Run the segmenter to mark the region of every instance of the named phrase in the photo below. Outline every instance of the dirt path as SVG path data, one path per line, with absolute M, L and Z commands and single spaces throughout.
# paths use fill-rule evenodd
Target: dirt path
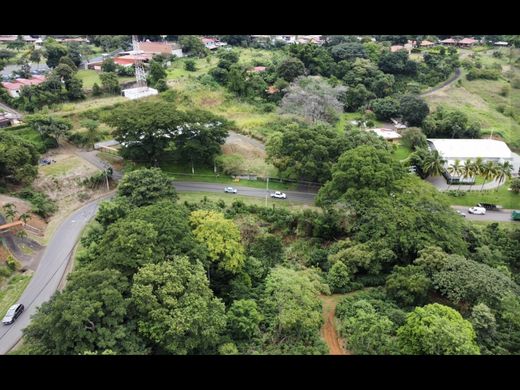
M 342 294 L 334 294 L 336 295 L 328 296 L 322 295 L 320 298 L 323 304 L 323 317 L 325 322 L 321 330 L 321 335 L 328 346 L 330 355 L 350 355 L 353 353 L 344 347 L 344 341 L 339 336 L 336 329 L 334 318 L 336 306 L 339 301 L 344 295 Z

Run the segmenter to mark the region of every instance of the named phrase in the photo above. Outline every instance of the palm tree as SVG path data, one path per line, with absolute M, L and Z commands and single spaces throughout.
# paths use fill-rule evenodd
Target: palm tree
M 451 177 L 456 176 L 460 177 L 459 178 L 459 182 L 460 184 L 460 180 L 461 168 L 462 168 L 460 160 L 456 159 L 453 164 L 450 165 L 447 169 L 447 170 L 450 174 Z M 449 189 L 449 187 L 452 183 L 452 179 L 450 178 L 448 189 Z
M 25 225 L 30 218 L 31 220 L 31 217 L 29 213 L 23 213 L 19 216 L 19 220 L 23 221 L 24 223 Z
M 426 157 L 422 168 L 427 176 L 436 176 L 442 174 L 446 160 L 441 156 L 437 150 L 432 150 Z
M 481 175 L 483 172 L 484 161 L 483 161 L 482 157 L 477 157 L 473 163 L 473 171 L 476 181 L 477 176 Z M 473 184 L 470 187 L 470 192 L 472 187 Z
M 469 159 L 467 159 L 464 163 L 463 168 L 462 166 L 461 173 L 463 178 L 466 179 L 473 177 L 475 174 L 475 170 L 474 163 Z M 471 191 L 472 184 L 470 184 L 470 189 Z M 460 183 L 459 185 L 459 191 L 460 189 Z
M 513 167 L 511 163 L 508 161 L 503 162 L 505 163 L 499 164 L 498 163 L 498 168 L 496 178 L 499 182 L 499 186 L 497 186 L 496 191 L 498 191 L 499 187 L 506 179 L 510 179 L 512 176 L 512 171 Z
M 495 179 L 497 175 L 497 164 L 493 161 L 488 161 L 483 165 L 481 173 L 484 177 L 484 181 L 481 187 L 481 193 L 483 190 L 483 188 L 488 179 Z

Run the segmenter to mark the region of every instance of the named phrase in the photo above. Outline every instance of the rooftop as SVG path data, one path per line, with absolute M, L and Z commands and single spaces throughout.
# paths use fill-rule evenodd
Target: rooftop
M 139 49 L 145 53 L 153 53 L 172 54 L 173 49 L 171 44 L 166 42 L 140 42 L 138 43 Z
M 480 157 L 484 159 L 489 158 L 499 158 L 509 159 L 513 157 L 511 151 L 505 142 L 496 140 L 486 139 L 427 139 L 443 157 L 451 159 L 463 159 Z
M 401 135 L 399 134 L 393 130 L 384 128 L 375 128 L 371 129 L 368 129 L 368 131 L 371 131 L 382 137 L 386 140 L 392 140 L 401 138 Z

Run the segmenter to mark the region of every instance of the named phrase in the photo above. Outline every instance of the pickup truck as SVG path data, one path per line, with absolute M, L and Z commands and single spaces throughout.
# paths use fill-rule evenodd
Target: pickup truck
M 486 208 L 484 209 L 494 211 L 502 209 L 503 207 L 499 205 L 484 203 L 480 203 L 476 206 Z

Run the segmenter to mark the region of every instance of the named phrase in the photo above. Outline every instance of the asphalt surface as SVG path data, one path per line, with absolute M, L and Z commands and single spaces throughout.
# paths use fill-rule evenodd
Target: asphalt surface
M 469 206 L 453 206 L 451 207 L 466 214 L 466 219 L 469 220 L 481 221 L 502 222 L 512 222 L 512 209 L 502 209 L 498 211 L 491 211 L 487 210 L 485 215 L 475 215 L 468 212 Z
M 173 184 L 178 192 L 215 192 L 224 194 L 224 188 L 228 185 L 224 184 L 218 184 L 198 182 L 190 182 L 174 181 Z M 287 200 L 299 202 L 312 205 L 314 204 L 316 193 L 310 192 L 287 191 L 283 191 L 287 196 Z M 237 196 L 244 196 L 265 198 L 266 194 L 275 193 L 274 189 L 268 192 L 264 189 L 236 186 L 231 186 L 239 191 L 238 192 Z M 231 196 L 235 196 L 232 194 L 225 194 Z M 279 201 L 284 202 L 281 198 Z
M 25 310 L 13 324 L 9 325 L 0 324 L 0 354 L 5 354 L 16 345 L 22 336 L 22 331 L 29 323 L 31 317 L 39 306 L 50 299 L 57 289 L 62 278 L 75 245 L 79 238 L 82 230 L 91 219 L 95 216 L 99 203 L 107 197 L 103 197 L 83 207 L 70 215 L 59 227 L 46 248 L 39 265 L 34 274 L 29 284 L 18 301 L 25 306 Z M 0 313 L 2 318 L 6 313 Z
M 429 90 L 419 95 L 422 97 L 427 96 L 441 89 L 442 89 L 451 84 L 460 78 L 461 74 L 461 68 L 457 68 L 454 75 L 448 80 L 446 82 L 439 86 Z

